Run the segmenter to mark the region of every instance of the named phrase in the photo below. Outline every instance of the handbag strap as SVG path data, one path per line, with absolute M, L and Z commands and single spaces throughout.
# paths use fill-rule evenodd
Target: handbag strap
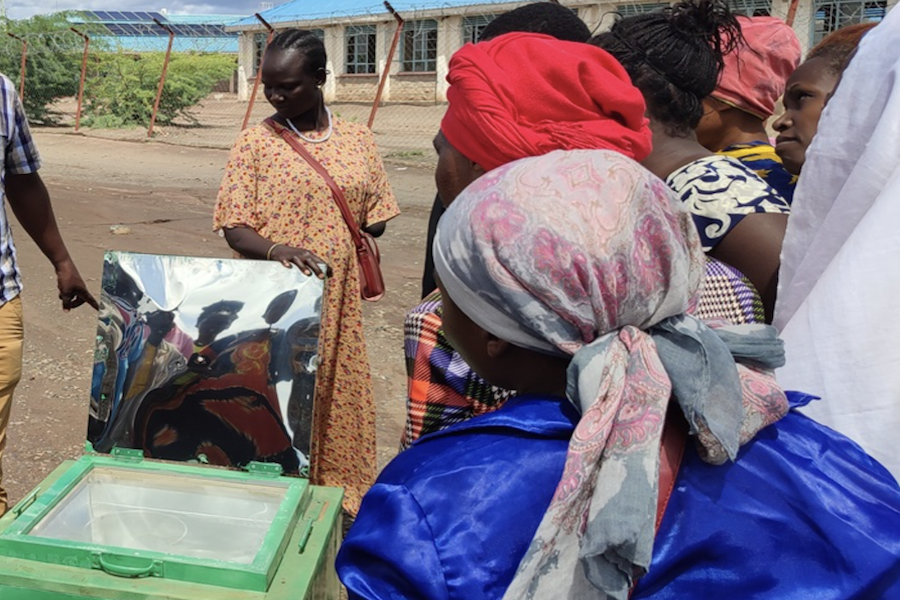
M 659 487 L 655 527 L 657 532 L 660 528 L 666 509 L 669 500 L 673 491 L 683 456 L 688 434 L 687 422 L 677 409 L 670 409 L 663 430 L 660 449 L 659 478 Z
M 297 139 L 290 134 L 286 128 L 280 126 L 276 127 L 276 123 L 271 117 L 265 119 L 265 123 L 279 134 L 324 180 L 332 192 L 333 197 L 349 230 L 358 252 L 366 249 L 357 223 L 353 216 L 342 190 L 330 175 L 325 167 L 310 154 Z
M 682 460 L 688 435 L 687 422 L 677 409 L 670 407 L 667 414 L 660 444 L 659 463 L 658 494 L 655 527 L 655 532 L 658 533 L 670 499 L 673 491 Z M 632 598 L 638 584 L 637 580 L 629 590 L 628 599 Z

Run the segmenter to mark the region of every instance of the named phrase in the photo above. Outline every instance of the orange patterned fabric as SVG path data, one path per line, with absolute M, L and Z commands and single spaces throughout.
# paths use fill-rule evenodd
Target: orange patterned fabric
M 312 449 L 314 483 L 345 487 L 344 507 L 355 515 L 362 496 L 375 479 L 376 465 L 375 408 L 363 328 L 356 254 L 352 240 L 331 193 L 323 179 L 275 131 L 263 124 L 242 132 L 233 148 L 219 193 L 214 218 L 215 230 L 242 225 L 250 227 L 272 242 L 308 249 L 326 261 L 334 272 L 327 287 L 322 319 L 321 365 L 317 374 L 316 411 Z M 335 117 L 331 139 L 321 144 L 300 142 L 328 171 L 342 189 L 358 223 L 367 225 L 389 220 L 400 213 L 371 132 L 367 128 Z

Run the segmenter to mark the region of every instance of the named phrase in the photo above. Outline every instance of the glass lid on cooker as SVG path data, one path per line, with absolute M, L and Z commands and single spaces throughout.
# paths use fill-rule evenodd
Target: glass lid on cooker
M 150 472 L 112 467 L 93 467 L 56 506 L 31 528 L 29 536 L 145 551 L 159 552 L 194 558 L 248 564 L 254 561 L 287 493 L 289 485 L 278 479 L 267 481 L 238 481 L 181 473 Z

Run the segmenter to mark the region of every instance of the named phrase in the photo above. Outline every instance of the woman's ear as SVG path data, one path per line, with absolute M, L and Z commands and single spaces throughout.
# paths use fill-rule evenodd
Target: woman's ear
M 316 73 L 316 80 L 318 87 L 322 87 L 327 79 L 327 70 L 324 68 L 320 68 Z
M 487 340 L 486 349 L 487 356 L 492 359 L 497 359 L 507 354 L 511 346 L 508 342 L 497 337 L 492 334 L 485 332 Z

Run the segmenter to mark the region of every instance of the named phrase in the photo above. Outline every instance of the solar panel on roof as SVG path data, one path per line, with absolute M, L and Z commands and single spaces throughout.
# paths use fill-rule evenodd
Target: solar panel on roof
M 107 21 L 111 20 L 108 13 L 105 11 L 94 11 L 94 15 L 98 20 L 103 21 Z

